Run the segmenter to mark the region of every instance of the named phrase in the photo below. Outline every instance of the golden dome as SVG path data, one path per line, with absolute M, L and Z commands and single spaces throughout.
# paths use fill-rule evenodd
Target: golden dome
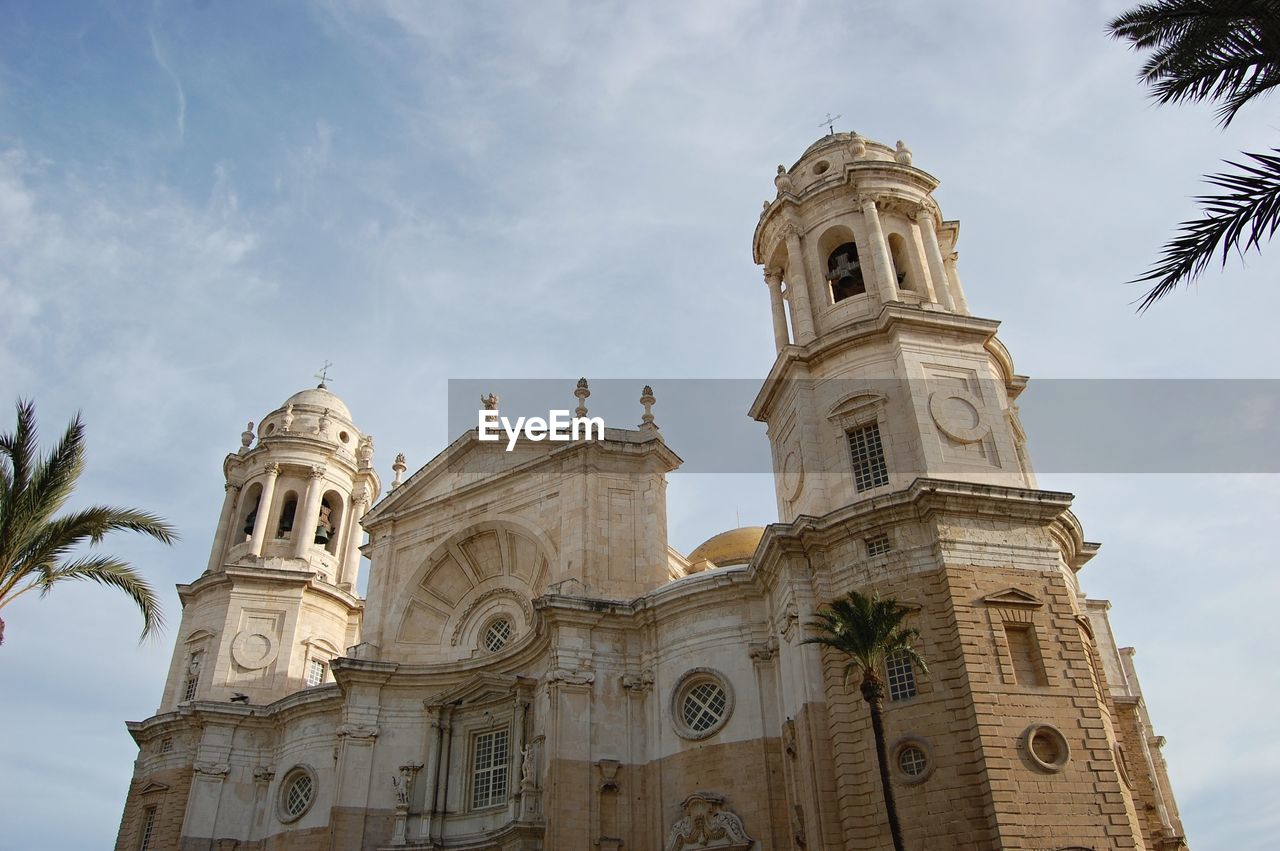
M 699 563 L 705 560 L 715 567 L 723 567 L 750 563 L 765 531 L 765 527 L 743 527 L 721 533 L 714 536 L 696 548 L 689 554 L 688 560 L 696 573 L 699 569 Z

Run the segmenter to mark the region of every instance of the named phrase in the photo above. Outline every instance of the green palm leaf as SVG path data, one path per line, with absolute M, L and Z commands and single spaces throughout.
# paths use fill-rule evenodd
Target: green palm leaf
M 34 404 L 20 399 L 17 406 L 17 424 L 14 432 L 0 435 L 0 609 L 32 589 L 44 596 L 58 583 L 69 580 L 86 580 L 117 588 L 133 599 L 143 617 L 143 640 L 165 623 L 157 595 L 144 578 L 130 564 L 108 555 L 74 556 L 78 548 L 97 546 L 112 531 L 130 531 L 148 535 L 168 545 L 178 539 L 172 527 L 156 515 L 136 509 L 96 506 L 55 517 L 74 491 L 84 465 L 84 425 L 77 414 L 50 453 L 40 459 Z M 3 639 L 3 621 L 0 621 L 0 643 Z

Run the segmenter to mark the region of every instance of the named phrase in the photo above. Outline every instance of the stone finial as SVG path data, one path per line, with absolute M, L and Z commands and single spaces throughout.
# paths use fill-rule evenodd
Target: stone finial
M 392 490 L 398 487 L 402 482 L 402 477 L 407 468 L 405 457 L 404 453 L 398 453 L 395 458 L 392 467 L 394 478 L 390 486 Z
M 330 423 L 329 415 L 331 410 L 326 407 L 317 422 L 315 433 L 319 436 L 326 437 Z
M 575 396 L 578 400 L 578 405 L 575 409 L 575 416 L 580 417 L 585 417 L 588 412 L 586 405 L 586 399 L 591 395 L 586 377 L 583 377 L 578 380 L 574 393 Z
M 644 407 L 644 412 L 639 429 L 647 431 L 657 431 L 659 428 L 654 421 L 654 416 L 652 412 L 652 408 L 656 401 L 651 386 L 645 385 L 642 390 L 642 394 L 639 401 Z
M 291 429 L 295 416 L 293 412 L 293 404 L 287 405 L 283 416 L 282 425 L 282 431 L 287 432 L 291 431 Z
M 357 450 L 358 468 L 361 470 L 367 470 L 372 466 L 373 450 L 373 440 L 372 436 L 366 435 L 360 441 Z
M 784 165 L 777 165 L 777 174 L 775 178 L 775 185 L 779 193 L 787 192 L 794 193 L 794 185 L 790 176 L 787 172 Z
M 898 163 L 908 165 L 912 165 L 912 152 L 906 146 L 902 140 L 898 140 L 896 144 L 895 158 Z
M 850 145 L 852 156 L 856 159 L 860 159 L 865 157 L 867 150 L 866 139 L 855 132 L 854 131 L 851 135 Z
M 498 410 L 500 398 L 499 396 L 491 392 L 486 396 L 481 396 L 481 400 L 484 410 Z
M 247 423 L 246 430 L 241 435 L 241 453 L 247 452 L 251 446 L 255 437 L 253 420 Z

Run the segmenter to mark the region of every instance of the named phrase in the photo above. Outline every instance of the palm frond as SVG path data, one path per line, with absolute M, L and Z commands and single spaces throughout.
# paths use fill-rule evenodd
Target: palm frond
M 88 556 L 59 567 L 43 576 L 37 584 L 42 596 L 46 595 L 57 582 L 69 580 L 86 580 L 117 588 L 125 592 L 134 602 L 142 614 L 144 626 L 139 640 L 144 640 L 155 630 L 164 626 L 164 619 L 159 600 L 149 583 L 128 563 L 109 556 Z
M 1108 30 L 1114 38 L 1128 40 L 1133 49 L 1151 51 L 1140 72 L 1140 79 L 1151 86 L 1153 97 L 1160 103 L 1220 101 L 1219 120 L 1226 127 L 1244 104 L 1280 85 L 1280 0 L 1160 0 L 1140 5 L 1112 21 Z
M 1156 282 L 1140 299 L 1138 311 L 1142 312 L 1181 284 L 1195 281 L 1221 249 L 1221 261 L 1224 267 L 1232 250 L 1242 255 L 1251 249 L 1260 250 L 1262 240 L 1273 236 L 1280 227 L 1280 149 L 1273 149 L 1271 154 L 1245 153 L 1254 163 L 1226 162 L 1239 172 L 1214 174 L 1206 177 L 1207 183 L 1225 189 L 1225 193 L 1196 197 L 1205 212 L 1200 219 L 1180 223 L 1177 234 L 1163 247 L 1161 259 L 1147 272 L 1132 282 Z

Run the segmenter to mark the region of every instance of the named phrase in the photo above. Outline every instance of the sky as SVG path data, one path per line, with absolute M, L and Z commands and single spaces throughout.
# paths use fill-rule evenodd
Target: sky
M 8 606 L 0 666 L 0 850 L 107 848 L 114 840 L 136 750 L 123 725 L 156 711 L 180 611 L 173 587 L 203 571 L 222 500 L 221 462 L 249 420 L 257 421 L 333 361 L 331 384 L 376 443 L 383 482 L 398 451 L 417 469 L 448 443 L 448 380 L 563 379 L 565 403 L 578 376 L 653 384 L 661 424 L 663 379 L 761 379 L 774 359 L 767 291 L 749 245 L 777 163 L 791 164 L 837 114 L 836 129 L 911 146 L 917 166 L 937 176 L 943 215 L 962 221 L 959 268 L 973 313 L 998 320 L 1019 371 L 1036 379 L 1276 378 L 1279 246 L 1218 270 L 1139 317 L 1132 284 L 1179 221 L 1193 215 L 1201 176 L 1241 150 L 1264 150 L 1279 138 L 1272 100 L 1251 106 L 1224 132 L 1208 106 L 1154 107 L 1135 78 L 1140 59 L 1103 31 L 1127 3 L 1080 0 L 1053 2 L 553 2 L 65 2 L 0 1 L 0 401 L 34 398 L 46 440 L 80 410 L 88 426 L 88 466 L 73 504 L 134 505 L 163 513 L 183 535 L 175 547 L 121 535 L 108 543 L 162 589 L 170 629 L 139 645 L 140 618 L 122 593 L 73 586 Z M 1273 648 L 1280 643 L 1271 534 L 1280 511 L 1280 482 L 1270 473 L 1041 473 L 1040 486 L 1077 493 L 1076 512 L 1102 551 L 1080 576 L 1090 597 L 1110 599 L 1118 641 L 1138 646 L 1137 663 L 1193 849 L 1203 851 L 1264 849 L 1280 827 L 1280 740 L 1262 731 L 1280 697 Z M 725 528 L 777 520 L 769 476 L 677 472 L 668 490 L 672 545 L 685 552 Z M 1160 432 L 1099 404 L 1087 411 L 1100 435 Z M 1212 426 L 1230 444 L 1242 425 L 1225 415 Z

